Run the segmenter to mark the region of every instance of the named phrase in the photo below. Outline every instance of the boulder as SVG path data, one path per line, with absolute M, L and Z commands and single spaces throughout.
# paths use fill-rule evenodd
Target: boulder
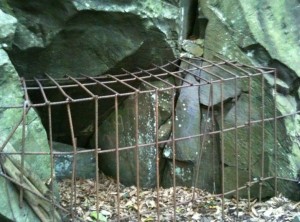
M 299 6 L 299 2 L 295 0 L 283 3 L 254 0 L 250 2 L 240 1 L 228 1 L 210 0 L 199 2 L 203 14 L 209 21 L 206 30 L 206 35 L 204 45 L 204 57 L 211 59 L 217 59 L 215 55 L 242 63 L 250 64 L 260 66 L 270 66 L 278 69 L 277 82 L 272 81 L 273 77 L 265 74 L 266 94 L 266 115 L 270 117 L 272 104 L 274 99 L 273 95 L 277 90 L 276 101 L 276 106 L 278 115 L 283 114 L 284 115 L 297 112 L 299 109 L 299 65 L 298 60 L 300 47 L 297 41 L 299 38 L 299 33 L 296 28 L 300 18 L 298 13 L 294 13 Z M 299 136 L 298 115 L 290 115 L 278 121 L 278 160 L 277 164 L 272 154 L 274 144 L 272 144 L 271 139 L 274 135 L 274 126 L 270 123 L 266 124 L 265 129 L 267 137 L 266 142 L 266 155 L 264 155 L 268 173 L 272 173 L 276 164 L 281 167 L 277 167 L 279 174 L 283 177 L 295 179 L 299 168 L 300 149 L 298 141 Z M 253 155 L 252 163 L 257 165 L 257 169 L 250 173 L 241 171 L 241 174 L 247 174 L 257 177 L 258 173 L 258 162 L 262 163 L 262 160 L 258 161 L 260 154 L 261 147 L 256 140 L 262 132 L 261 126 L 255 125 L 252 133 L 254 141 L 252 141 L 251 151 Z M 299 195 L 294 195 L 297 189 L 292 182 L 282 182 L 279 186 L 281 192 L 293 199 L 299 199 Z M 242 117 L 247 101 L 247 95 L 243 95 L 236 104 L 239 106 L 238 118 L 242 122 L 246 122 L 246 117 Z M 226 141 L 225 151 L 227 158 L 232 155 L 230 149 L 233 149 L 229 141 L 234 138 L 226 133 L 224 137 Z M 243 152 L 246 134 L 243 130 L 239 132 L 238 146 L 240 151 Z M 259 88 L 259 81 L 255 80 L 253 84 L 252 94 L 253 98 L 258 98 L 261 96 Z M 225 171 L 227 172 L 226 186 L 230 189 L 229 187 L 234 187 L 235 179 L 228 175 L 230 174 L 229 166 Z M 226 126 L 231 125 L 234 107 L 226 117 L 225 122 Z M 257 115 L 260 105 L 254 101 L 252 108 L 254 116 Z M 275 192 L 267 188 L 264 195 L 268 195 Z M 282 93 L 280 85 L 288 89 L 286 93 Z M 239 164 L 245 163 L 249 160 L 243 159 Z M 246 89 L 242 87 L 242 92 Z M 200 29 L 203 27 L 195 27 Z
M 138 95 L 138 112 L 136 114 L 135 95 L 129 96 L 122 104 L 118 106 L 118 110 L 111 113 L 103 122 L 99 127 L 98 139 L 99 139 L 99 146 L 103 151 L 111 149 L 109 152 L 99 154 L 99 168 L 107 175 L 117 178 L 117 170 L 119 170 L 120 182 L 125 185 L 130 185 L 137 184 L 137 177 L 141 187 L 154 187 L 157 183 L 157 170 L 162 170 L 164 164 L 161 160 L 161 152 L 160 147 L 163 143 L 156 144 L 156 130 L 158 137 L 158 142 L 163 141 L 170 133 L 171 128 L 163 124 L 167 122 L 171 115 L 171 107 L 173 93 L 171 89 L 165 91 L 160 91 L 156 94 L 155 92 L 142 93 Z M 164 87 L 164 82 L 152 82 L 150 83 L 159 89 Z M 148 85 L 142 84 L 139 90 L 151 89 Z M 156 108 L 156 99 L 158 99 L 158 119 L 155 118 Z M 91 147 L 94 147 L 95 136 L 91 141 Z M 116 127 L 118 127 L 118 140 L 116 136 Z M 130 146 L 134 146 L 129 149 L 121 149 Z M 118 122 L 116 124 L 116 111 L 118 114 L 117 118 Z M 139 170 L 137 175 L 137 165 L 139 165 Z M 136 125 L 136 118 L 138 118 L 138 125 Z M 151 143 L 154 145 L 146 145 Z M 116 157 L 118 154 L 118 160 Z M 156 129 L 156 124 L 158 129 Z
M 23 109 L 24 102 L 23 97 L 24 95 L 21 86 L 19 78 L 5 51 L 0 48 L 0 71 L 1 75 L 0 88 L 0 129 L 1 133 L 0 140 L 0 147 L 4 146 L 4 141 L 8 138 L 15 126 L 18 126 L 16 130 L 4 148 L 8 146 L 13 147 L 15 151 L 21 151 L 22 149 L 23 127 L 21 122 L 24 110 Z M 19 208 L 19 192 L 11 182 L 1 176 L 0 179 L 0 189 L 2 192 L 0 204 L 0 214 L 13 221 L 40 221 L 39 219 L 25 201 L 25 198 L 23 208 Z M 26 116 L 25 123 L 24 152 L 49 152 L 49 147 L 46 133 L 36 112 L 31 107 Z M 25 163 L 30 164 L 30 173 L 39 177 L 45 184 L 51 175 L 51 162 L 48 155 L 40 155 L 25 155 L 24 158 Z M 12 108 L 15 106 L 19 106 L 19 108 Z M 6 173 L 2 171 L 1 173 Z
M 15 32 L 17 25 L 17 19 L 14 17 L 10 15 L 5 13 L 0 9 L 0 43 L 2 47 L 7 49 L 10 48 L 12 43 Z
M 17 19 L 7 14 L 0 10 L 0 43 L 2 43 L 0 50 L 0 116 L 0 144 L 1 152 L 21 152 L 22 148 L 26 152 L 49 152 L 49 147 L 46 133 L 42 125 L 39 117 L 32 107 L 27 111 L 29 101 L 24 101 L 24 94 L 19 77 L 14 67 L 9 58 L 8 54 L 2 48 L 9 49 L 12 42 L 17 24 Z M 40 221 L 36 214 L 40 209 L 34 207 L 34 202 L 28 202 L 34 198 L 38 201 L 40 199 L 32 194 L 25 191 L 23 201 L 23 207 L 20 209 L 20 190 L 2 175 L 7 175 L 20 181 L 12 175 L 17 174 L 15 167 L 20 163 L 20 155 L 11 155 L 7 154 L 1 158 L 1 166 L 0 189 L 2 193 L 0 200 L 0 218 L 12 221 Z M 48 155 L 40 155 L 24 155 L 25 177 L 35 178 L 34 182 L 36 186 L 43 187 L 44 191 L 46 189 L 45 184 L 51 177 L 51 162 Z M 26 112 L 24 128 L 21 120 L 24 112 Z M 24 138 L 24 146 L 21 144 Z M 16 127 L 15 133 L 12 131 Z M 39 203 L 45 204 L 41 200 Z M 10 165 L 11 162 L 16 165 Z M 25 183 L 24 186 L 29 184 Z M 9 135 L 13 133 L 11 137 Z M 54 193 L 53 189 L 51 192 Z
M 96 178 L 96 175 L 98 166 L 96 166 L 95 154 L 91 149 L 90 152 L 85 152 L 76 154 L 76 158 L 73 154 L 73 146 L 56 142 L 53 142 L 53 150 L 60 153 L 54 156 L 55 170 L 55 175 L 56 179 L 60 180 L 65 179 L 71 179 L 73 171 L 73 161 L 76 161 L 75 178 L 85 179 Z M 87 149 L 77 147 L 76 150 L 79 151 L 83 151 Z
M 52 2 L 35 0 L 28 3 L 14 1 L 6 3 L 14 10 L 14 15 L 19 21 L 13 44 L 14 48 L 8 52 L 15 65 L 19 75 L 28 78 L 40 76 L 47 73 L 57 78 L 69 74 L 73 76 L 84 74 L 94 76 L 109 72 L 114 73 L 122 68 L 131 70 L 138 66 L 142 68 L 147 68 L 153 63 L 160 65 L 173 58 L 177 51 L 176 47 L 179 34 L 180 7 L 178 1 L 131 1 L 127 2 L 113 1 L 105 2 L 75 0 L 71 1 L 59 1 L 54 4 Z

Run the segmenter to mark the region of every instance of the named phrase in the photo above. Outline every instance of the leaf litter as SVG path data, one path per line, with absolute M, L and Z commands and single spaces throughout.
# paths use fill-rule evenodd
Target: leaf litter
M 199 221 L 203 222 L 216 221 L 249 221 L 253 222 L 270 221 L 292 221 L 295 216 L 300 214 L 300 202 L 294 202 L 281 195 L 272 198 L 264 202 L 259 202 L 255 199 L 248 203 L 248 199 L 233 199 L 224 198 L 224 212 L 222 212 L 222 198 L 217 195 L 213 195 L 207 192 L 197 188 L 190 188 L 178 186 L 174 188 L 159 188 L 159 192 L 155 189 L 138 189 L 134 186 L 126 187 L 121 184 L 118 186 L 115 180 L 100 173 L 97 187 L 94 179 L 77 179 L 73 185 L 76 191 L 72 190 L 72 179 L 65 179 L 59 182 L 61 206 L 68 210 L 71 214 L 73 209 L 74 220 L 70 217 L 69 221 L 82 221 L 93 222 L 97 220 L 101 222 L 112 221 L 134 222 L 137 221 L 148 222 L 160 220 L 161 221 Z

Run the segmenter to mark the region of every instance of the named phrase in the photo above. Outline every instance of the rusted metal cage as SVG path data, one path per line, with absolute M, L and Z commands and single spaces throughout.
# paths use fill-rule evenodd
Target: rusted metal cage
M 0 175 L 20 188 L 20 203 L 30 195 L 47 203 L 42 210 L 35 209 L 36 213 L 50 221 L 86 221 L 77 208 L 86 203 L 88 196 L 93 197 L 94 220 L 103 221 L 103 215 L 110 221 L 185 221 L 180 215 L 180 209 L 189 208 L 192 212 L 196 207 L 200 213 L 199 209 L 214 210 L 220 209 L 222 219 L 226 218 L 224 198 L 234 196 L 238 207 L 240 195 L 247 199 L 249 206 L 254 193 L 261 200 L 264 196 L 266 182 L 272 185 L 275 196 L 279 190 L 277 170 L 278 161 L 278 127 L 282 118 L 278 113 L 276 107 L 276 89 L 266 83 L 266 78 L 276 83 L 276 69 L 254 67 L 224 60 L 214 62 L 201 58 L 181 58 L 147 70 L 141 69 L 131 72 L 123 69 L 123 74 L 93 77 L 86 75 L 74 78 L 71 74 L 59 79 L 55 79 L 48 75 L 30 80 L 21 79 L 26 101 L 20 106 L 0 107 L 0 109 L 23 109 L 23 115 L 16 126 L 12 126 L 10 135 L 1 142 L 1 157 L 18 157 L 19 174 L 14 178 L 3 165 L 3 158 L 1 164 L 4 169 Z M 49 152 L 29 151 L 26 141 L 27 125 L 27 113 L 34 108 L 39 114 L 46 130 L 49 147 Z M 32 155 L 38 158 L 45 156 L 51 160 L 50 175 L 48 186 L 38 189 L 39 185 L 30 186 L 28 181 L 36 181 L 37 175 L 30 174 L 30 163 L 24 162 L 25 157 Z M 55 158 L 66 155 L 72 155 L 71 177 L 68 181 L 69 189 L 57 197 L 57 184 L 55 174 Z M 85 153 L 92 155 L 94 163 L 94 178 L 89 180 L 88 191 L 85 198 L 79 190 L 83 184 L 76 171 L 78 158 Z M 20 151 L 5 149 L 14 133 L 22 127 L 22 146 Z M 54 141 L 71 144 L 72 151 L 62 150 L 58 151 L 53 148 Z M 272 169 L 264 168 L 270 151 L 273 157 Z M 102 181 L 103 177 L 102 171 L 109 176 L 109 183 Z M 68 203 L 62 204 L 63 195 L 68 196 Z M 183 187 L 190 187 L 190 194 L 186 194 Z M 272 145 L 272 149 L 265 147 L 266 140 Z M 150 192 L 153 197 L 149 200 L 144 199 Z M 109 204 L 113 206 L 110 211 L 104 207 Z M 45 216 L 45 211 L 50 212 L 50 217 Z M 189 178 L 186 183 L 183 173 Z M 228 178 L 235 181 L 228 184 Z M 74 122 L 75 117 L 82 120 Z M 110 189 L 112 182 L 116 186 Z M 240 118 L 241 114 L 248 119 Z M 77 149 L 83 146 L 87 149 Z M 187 155 L 184 150 L 190 150 Z M 126 106 L 127 111 L 121 110 Z M 190 129 L 191 124 L 196 128 Z M 254 150 L 253 146 L 260 147 Z

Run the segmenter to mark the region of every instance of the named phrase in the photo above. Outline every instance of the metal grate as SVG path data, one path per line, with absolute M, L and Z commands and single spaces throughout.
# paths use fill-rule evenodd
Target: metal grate
M 52 209 L 52 221 L 62 220 L 58 213 L 65 215 L 73 221 L 81 221 L 75 208 L 81 204 L 76 202 L 78 195 L 77 190 L 81 183 L 77 181 L 76 169 L 77 165 L 76 156 L 86 153 L 92 154 L 95 160 L 94 180 L 95 198 L 95 211 L 100 212 L 100 204 L 101 200 L 99 190 L 100 177 L 98 167 L 101 163 L 101 155 L 110 154 L 115 155 L 115 172 L 114 177 L 116 185 L 114 205 L 116 210 L 110 216 L 110 220 L 125 221 L 136 221 L 143 220 L 143 213 L 139 210 L 143 202 L 143 189 L 140 176 L 141 162 L 139 152 L 143 149 L 147 149 L 151 146 L 155 151 L 155 191 L 154 206 L 150 207 L 154 212 L 153 221 L 166 220 L 164 216 L 166 207 L 172 213 L 168 216 L 170 221 L 180 220 L 177 206 L 187 206 L 191 204 L 199 204 L 203 199 L 220 197 L 220 206 L 222 210 L 222 217 L 226 218 L 224 207 L 224 199 L 226 195 L 234 195 L 238 197 L 241 191 L 245 189 L 250 207 L 251 189 L 255 184 L 259 186 L 259 199 L 261 199 L 264 182 L 275 179 L 275 194 L 277 190 L 277 170 L 275 165 L 274 175 L 265 175 L 264 162 L 265 158 L 265 125 L 271 122 L 274 127 L 273 138 L 275 159 L 277 159 L 277 123 L 282 116 L 277 115 L 275 102 L 273 102 L 273 113 L 265 113 L 265 107 L 268 102 L 265 98 L 266 90 L 275 92 L 275 89 L 268 88 L 265 79 L 272 79 L 276 84 L 276 74 L 274 69 L 254 67 L 224 60 L 214 62 L 201 58 L 181 58 L 161 66 L 154 65 L 150 70 L 139 69 L 133 73 L 123 69 L 123 74 L 92 77 L 85 74 L 75 78 L 67 74 L 65 78 L 55 79 L 45 73 L 45 78 L 37 78 L 30 80 L 21 79 L 25 97 L 25 104 L 2 107 L 0 109 L 23 109 L 23 115 L 17 125 L 12 127 L 11 133 L 1 144 L 0 150 L 2 156 L 19 156 L 22 161 L 26 155 L 49 156 L 51 160 L 51 177 L 49 181 L 55 181 L 55 156 L 74 154 L 70 187 L 70 204 L 66 207 L 62 206 L 55 198 L 55 183 L 42 192 L 38 192 L 26 183 L 28 173 L 23 161 L 20 167 L 20 180 L 15 179 L 8 173 L 1 173 L 7 180 L 19 186 L 21 191 L 21 202 L 28 197 L 22 195 L 29 191 L 31 195 L 35 195 L 43 200 L 43 205 Z M 178 155 L 176 148 L 183 141 L 192 141 L 200 138 L 200 146 L 195 159 L 191 194 L 190 199 L 180 198 L 180 194 L 176 192 L 178 184 L 175 167 L 178 163 L 176 159 Z M 176 134 L 181 126 L 177 122 L 178 115 L 176 107 L 180 104 L 180 95 L 187 89 L 196 88 L 201 100 L 198 105 L 202 107 L 202 114 L 207 120 L 201 127 L 201 131 L 197 133 L 191 133 L 187 130 L 188 135 Z M 43 125 L 46 129 L 50 147 L 49 152 L 32 152 L 26 151 L 25 140 L 26 116 L 31 108 L 36 109 L 44 119 Z M 130 152 L 134 160 L 136 208 L 126 219 L 121 205 L 123 192 L 120 170 L 123 166 L 120 157 L 120 153 L 126 151 Z M 206 147 L 210 141 L 214 141 L 212 153 L 219 153 L 220 160 L 212 160 L 212 171 L 219 175 L 219 182 L 215 177 L 210 185 L 212 194 L 200 195 L 198 188 L 202 188 L 199 176 L 199 169 L 203 166 L 202 159 L 206 154 L 202 147 Z M 147 95 L 153 99 L 153 114 L 154 122 L 151 140 L 139 142 L 140 130 L 140 114 L 143 106 L 140 102 L 141 98 Z M 134 142 L 130 144 L 121 143 L 120 132 L 122 125 L 120 118 L 120 105 L 132 98 Z M 233 132 L 233 147 L 236 157 L 232 172 L 236 175 L 236 185 L 233 190 L 226 190 L 225 165 L 226 153 L 224 139 L 228 132 Z M 171 178 L 169 197 L 172 201 L 172 206 L 167 206 L 161 203 L 163 198 L 160 194 L 163 190 L 161 183 L 162 174 L 160 170 L 163 150 L 167 147 L 170 154 Z M 260 177 L 253 181 L 251 170 L 253 163 L 251 147 L 253 142 L 251 136 L 254 125 L 259 125 L 261 130 L 261 162 Z M 161 102 L 160 98 L 164 92 L 168 92 L 170 96 L 169 107 L 170 134 L 166 137 L 159 137 L 161 115 L 160 108 Z M 239 123 L 237 107 L 233 112 L 236 118 L 232 125 L 224 123 L 225 117 L 234 104 L 239 100 L 242 93 L 247 95 L 248 107 L 244 109 L 248 116 L 247 122 Z M 100 145 L 101 126 L 110 115 L 114 120 L 114 146 L 104 149 Z M 249 171 L 247 184 L 242 185 L 238 182 L 240 173 L 239 156 L 241 151 L 237 146 L 240 139 L 244 140 L 248 165 L 244 167 Z M 22 147 L 21 151 L 3 151 L 19 126 L 23 126 Z M 73 151 L 53 151 L 53 142 L 57 139 L 72 145 Z M 80 139 L 86 132 L 89 127 L 89 137 L 93 134 L 93 146 L 83 150 L 77 147 L 83 146 L 85 140 Z M 252 104 L 254 99 L 261 102 L 259 116 L 252 116 L 253 112 Z M 73 122 L 76 115 L 86 116 L 88 122 L 84 116 L 81 125 Z M 239 130 L 247 130 L 248 138 L 238 138 Z M 260 90 L 259 98 L 253 98 L 253 89 Z M 64 111 L 65 122 L 55 122 Z M 40 218 L 48 218 L 44 215 L 39 215 Z M 219 120 L 214 119 L 217 113 Z M 34 210 L 37 214 L 42 211 Z M 62 139 L 62 132 L 66 133 Z
M 106 75 L 98 77 L 93 77 L 82 75 L 78 79 L 66 74 L 66 78 L 58 79 L 54 79 L 50 76 L 46 74 L 46 78 L 27 80 L 22 79 L 23 85 L 27 99 L 29 98 L 28 94 L 32 91 L 38 91 L 38 96 L 44 100 L 40 102 L 32 102 L 30 105 L 34 107 L 50 105 L 56 105 L 94 100 L 95 96 L 101 99 L 108 98 L 112 98 L 116 96 L 128 96 L 137 93 L 145 93 L 157 91 L 163 91 L 173 89 L 178 89 L 191 86 L 198 86 L 215 83 L 223 81 L 231 81 L 235 79 L 241 79 L 270 73 L 274 73 L 274 69 L 268 68 L 258 68 L 239 64 L 236 62 L 223 61 L 215 63 L 205 59 L 187 59 L 181 58 L 162 66 L 155 66 L 154 68 L 146 70 L 141 69 L 135 72 L 130 72 L 124 69 L 124 74 L 114 75 Z M 63 97 L 60 101 L 50 101 L 47 97 L 47 90 L 59 90 Z M 200 80 L 198 84 L 193 83 L 188 81 L 183 78 L 186 74 L 190 74 Z M 159 89 L 150 83 L 156 80 L 161 81 L 165 86 Z M 75 96 L 69 95 L 68 90 L 75 88 L 82 91 Z M 183 85 L 176 85 L 168 80 L 169 76 L 173 78 L 177 81 L 187 83 Z M 147 85 L 151 88 L 148 90 L 139 90 L 138 85 L 142 83 Z M 203 77 L 201 76 L 201 71 L 204 71 L 210 75 Z M 213 71 L 208 71 L 212 67 L 217 68 Z M 186 64 L 185 67 L 180 65 L 182 62 Z

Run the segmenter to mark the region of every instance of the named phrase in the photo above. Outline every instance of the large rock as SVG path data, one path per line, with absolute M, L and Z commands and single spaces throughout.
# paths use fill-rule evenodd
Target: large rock
M 14 10 L 15 17 L 19 19 L 13 50 L 9 52 L 19 74 L 26 77 L 36 77 L 46 72 L 55 77 L 60 77 L 66 74 L 77 76 L 84 74 L 95 76 L 108 72 L 114 72 L 122 68 L 131 70 L 137 66 L 145 68 L 153 63 L 160 64 L 174 58 L 179 31 L 178 26 L 180 18 L 179 3 L 167 1 L 144 1 L 126 2 L 114 1 L 104 2 L 75 0 L 69 1 L 58 1 L 54 4 L 48 1 L 39 1 L 35 0 L 27 4 L 20 1 L 7 2 Z
M 23 126 L 21 121 L 23 116 L 24 94 L 22 90 L 19 77 L 6 52 L 0 48 L 0 133 L 0 147 L 2 147 L 6 139 L 8 138 L 15 126 L 17 126 L 16 130 L 3 149 L 4 153 L 9 148 L 10 153 L 13 149 L 18 152 L 22 151 Z M 0 177 L 0 189 L 2 193 L 0 200 L 0 216 L 1 220 L 7 219 L 13 221 L 40 221 L 40 220 L 26 201 L 26 194 L 23 202 L 24 204 L 22 208 L 19 207 L 20 192 L 13 183 L 11 183 L 3 177 Z M 25 118 L 24 147 L 24 152 L 49 152 L 49 147 L 46 134 L 40 120 L 35 111 L 31 108 L 28 112 Z M 24 155 L 24 165 L 30 165 L 30 175 L 38 177 L 44 185 L 51 175 L 51 164 L 49 156 L 45 155 Z M 17 19 L 9 15 L 4 13 L 0 9 L 0 42 L 3 48 L 8 49 L 12 43 L 17 23 Z M 2 162 L 1 173 L 10 175 L 13 172 L 2 171 L 4 162 Z M 20 108 L 12 108 L 15 106 Z M 5 161 L 3 157 L 2 161 Z
M 0 138 L 0 146 L 2 146 L 15 126 L 18 126 L 15 132 L 7 144 L 20 152 L 22 149 L 22 140 L 23 136 L 22 129 L 22 124 L 19 123 L 23 115 L 23 109 L 22 107 L 24 103 L 23 97 L 24 95 L 22 91 L 19 78 L 5 51 L 0 48 L 0 71 L 1 75 L 0 88 L 0 129 L 1 133 Z M 13 221 L 40 221 L 33 212 L 25 201 L 23 209 L 19 207 L 19 192 L 12 183 L 8 182 L 4 177 L 0 177 L 0 189 L 2 193 L 0 204 L 0 214 Z M 40 120 L 35 111 L 31 108 L 26 116 L 24 144 L 24 152 L 49 152 L 49 148 L 46 134 Z M 39 177 L 45 183 L 50 177 L 51 162 L 49 156 L 45 155 L 25 155 L 24 158 L 25 162 L 30 165 L 31 174 Z M 10 108 L 10 106 L 19 106 L 22 108 Z
M 78 76 L 82 74 L 93 76 L 109 73 L 113 74 L 120 73 L 120 67 L 132 71 L 138 67 L 143 68 L 153 67 L 152 63 L 160 65 L 174 59 L 178 51 L 177 42 L 180 31 L 180 3 L 176 1 L 117 1 L 85 1 L 79 0 L 50 2 L 45 0 L 41 1 L 35 0 L 28 3 L 17 1 L 8 1 L 0 5 L 4 9 L 15 16 L 18 20 L 17 28 L 13 43 L 13 48 L 8 53 L 20 76 L 27 78 L 39 77 L 46 73 L 56 77 L 61 77 L 65 75 Z M 78 139 L 78 146 L 86 147 L 89 139 L 92 134 L 94 117 L 94 102 L 85 102 L 84 105 L 78 104 L 72 104 L 72 112 L 75 134 Z M 70 143 L 69 123 L 63 120 L 68 118 L 65 106 L 55 106 L 52 111 L 53 117 L 53 138 L 57 141 L 64 143 Z M 100 121 L 107 117 L 110 109 L 114 104 L 114 100 L 107 100 L 99 107 Z M 48 90 L 47 95 L 52 101 L 64 99 L 60 92 Z M 42 119 L 44 125 L 47 125 L 47 109 L 40 106 L 37 110 Z M 33 101 L 41 101 L 36 96 L 34 91 L 29 95 Z M 78 95 L 78 91 L 70 89 L 70 95 Z M 85 121 L 82 121 L 82 113 L 85 113 Z
M 178 100 L 177 99 L 175 122 L 175 132 L 172 132 L 175 134 L 175 138 L 179 138 L 191 136 L 200 134 L 200 120 L 201 112 L 200 114 L 199 95 L 199 86 L 194 86 L 180 89 L 180 94 Z M 194 138 L 181 140 L 176 142 L 175 151 L 176 149 L 176 159 L 182 161 L 188 161 L 195 162 L 197 158 L 196 158 L 200 148 L 200 140 L 198 136 Z M 172 158 L 172 147 L 164 148 L 164 156 L 167 158 Z M 197 82 L 192 75 L 186 75 L 185 80 L 193 84 L 197 84 Z M 183 85 L 188 85 L 187 83 L 183 83 Z
M 61 153 L 54 156 L 55 170 L 55 178 L 59 180 L 66 179 L 66 178 L 71 179 L 73 174 L 73 169 L 75 169 L 74 174 L 75 178 L 85 179 L 92 178 L 96 178 L 96 173 L 98 173 L 95 157 L 95 153 L 91 149 L 90 152 L 77 153 L 75 156 L 73 153 L 74 151 L 73 146 L 66 144 L 55 142 L 53 142 L 53 149 L 55 152 L 59 152 Z M 77 147 L 75 151 L 84 151 L 85 149 Z M 76 166 L 77 167 L 73 168 L 74 161 Z
M 162 179 L 162 184 L 167 187 L 173 186 L 173 178 L 176 177 L 176 185 L 181 186 L 195 186 L 213 192 L 220 192 L 220 155 L 218 143 L 219 139 L 219 135 L 208 135 L 207 133 L 217 130 L 216 123 L 212 121 L 213 115 L 209 106 L 207 96 L 209 99 L 211 83 L 199 86 L 199 81 L 204 84 L 206 80 L 211 80 L 211 75 L 205 72 L 200 72 L 197 70 L 192 72 L 200 78 L 198 78 L 186 73 L 185 82 L 181 85 L 185 86 L 192 84 L 197 86 L 184 87 L 180 89 L 178 98 L 176 103 L 174 129 L 174 138 L 179 140 L 175 142 L 175 147 L 172 147 L 172 143 L 166 145 L 163 152 L 163 157 L 166 158 L 166 167 Z M 189 63 L 181 62 L 181 68 L 194 68 Z M 220 102 L 220 98 L 216 98 L 220 92 L 217 92 L 214 101 L 211 105 L 215 105 L 216 101 Z M 223 99 L 227 100 L 229 96 L 234 97 L 230 90 Z M 204 64 L 198 64 L 191 60 L 191 62 L 201 66 Z M 172 153 L 175 149 L 175 155 Z M 203 134 L 202 137 L 198 135 Z
M 296 12 L 299 7 L 299 2 L 294 0 L 287 2 L 272 2 L 255 0 L 250 2 L 242 1 L 226 1 L 211 0 L 207 1 L 199 1 L 203 13 L 209 20 L 206 32 L 204 57 L 212 59 L 218 54 L 224 57 L 244 63 L 253 64 L 261 66 L 269 65 L 278 69 L 278 75 L 279 79 L 276 82 L 277 86 L 284 86 L 276 88 L 278 93 L 276 97 L 277 107 L 277 113 L 285 115 L 295 112 L 299 109 L 299 64 L 297 60 L 299 56 L 300 46 L 298 43 L 299 35 L 297 28 L 300 18 Z M 298 140 L 299 132 L 298 115 L 291 115 L 279 121 L 277 132 L 279 140 L 277 145 L 279 153 L 277 163 L 271 154 L 273 146 L 270 137 L 274 137 L 273 129 L 275 125 L 267 124 L 265 129 L 267 132 L 265 163 L 269 168 L 265 171 L 272 174 L 276 163 L 279 167 L 277 167 L 279 176 L 295 179 L 299 168 L 300 149 Z M 258 167 L 259 152 L 260 146 L 253 141 L 251 149 L 253 156 L 252 162 L 257 164 L 253 168 L 253 172 L 248 175 L 255 177 L 259 176 Z M 290 183 L 283 184 L 283 181 L 279 186 L 281 192 L 290 197 L 295 199 L 299 199 L 299 194 L 294 194 L 298 189 Z M 275 83 L 272 79 L 272 76 L 265 75 L 266 79 L 265 83 L 269 84 L 270 89 L 265 91 L 268 102 L 266 106 L 269 110 L 273 100 L 271 91 Z M 254 126 L 252 134 L 254 141 L 262 131 L 259 126 Z M 254 98 L 259 98 L 261 90 L 257 87 L 253 87 L 252 91 Z M 247 100 L 244 96 L 239 99 L 238 103 L 240 107 L 246 107 Z M 229 189 L 234 187 L 235 180 L 226 179 L 226 185 Z M 245 140 L 246 132 L 239 132 L 239 141 Z M 255 102 L 252 107 L 255 112 L 259 110 L 260 105 Z M 226 116 L 225 124 L 232 124 L 232 117 Z M 226 144 L 226 153 L 231 154 L 228 150 L 233 149 L 230 144 Z M 228 135 L 224 135 L 226 139 L 226 143 L 233 138 Z M 225 170 L 227 173 L 227 178 L 232 178 L 229 175 L 230 167 Z M 265 194 L 267 197 L 272 191 L 267 188 Z M 241 122 L 246 122 L 243 118 L 239 115 Z M 242 172 L 241 170 L 241 174 L 248 174 L 248 171 Z M 241 143 L 239 147 L 245 147 Z M 249 161 L 245 159 L 243 164 Z
M 17 24 L 17 19 L 14 17 L 10 15 L 5 13 L 0 9 L 0 44 L 1 44 L 3 48 L 8 48 L 11 46 Z
M 291 155 L 290 141 L 288 137 L 287 139 L 283 120 L 279 119 L 276 124 L 278 132 L 275 145 L 275 122 L 271 121 L 252 123 L 250 129 L 247 125 L 237 130 L 231 130 L 224 132 L 221 136 L 223 140 L 225 176 L 225 190 L 233 190 L 236 183 L 236 175 L 239 174 L 239 186 L 245 185 L 247 181 L 259 180 L 261 176 L 266 177 L 276 175 L 283 177 L 293 178 L 293 172 L 290 170 L 289 155 Z M 260 97 L 251 98 L 251 107 L 249 110 L 249 94 L 243 93 L 236 102 L 235 104 L 224 117 L 224 128 L 226 129 L 235 126 L 244 126 L 251 114 L 251 121 L 262 120 L 262 110 L 258 108 L 262 106 Z M 270 95 L 266 95 L 264 99 L 265 103 L 264 118 L 270 118 L 274 117 L 274 100 Z M 274 195 L 274 180 L 267 180 L 263 186 L 263 197 L 269 197 Z M 291 195 L 296 187 L 292 183 L 288 184 L 279 180 L 278 183 L 278 189 L 285 192 L 286 195 Z M 252 188 L 252 195 L 256 196 L 259 192 L 259 187 L 257 185 Z M 247 195 L 246 190 L 240 192 L 241 195 Z M 221 120 L 219 116 L 218 122 L 220 126 Z M 274 156 L 276 151 L 277 158 Z
M 125 185 L 131 185 L 136 184 L 138 178 L 140 186 L 145 187 L 154 187 L 157 183 L 157 170 L 161 170 L 163 166 L 163 161 L 161 161 L 161 153 L 160 149 L 161 144 L 156 145 L 156 135 L 159 136 L 158 141 L 164 141 L 166 136 L 170 134 L 170 127 L 160 127 L 170 118 L 171 112 L 171 105 L 173 93 L 171 90 L 156 92 L 144 93 L 138 95 L 138 114 L 136 111 L 135 95 L 129 96 L 118 108 L 118 121 L 116 124 L 116 111 L 112 112 L 110 116 L 99 126 L 99 146 L 102 150 L 115 149 L 99 155 L 99 168 L 105 173 L 117 179 L 119 169 L 120 182 Z M 152 82 L 151 84 L 160 89 L 166 85 L 162 82 Z M 149 86 L 142 84 L 139 90 L 150 90 Z M 159 116 L 156 121 L 155 115 L 156 111 L 156 99 L 158 99 L 158 108 L 157 112 Z M 95 136 L 91 141 L 91 147 L 94 147 Z M 116 148 L 118 144 L 118 160 L 116 157 Z M 116 127 L 118 127 L 118 140 L 116 136 Z M 121 148 L 132 146 L 134 148 L 126 149 Z M 138 117 L 138 125 L 135 124 Z M 159 131 L 155 128 L 158 127 Z

